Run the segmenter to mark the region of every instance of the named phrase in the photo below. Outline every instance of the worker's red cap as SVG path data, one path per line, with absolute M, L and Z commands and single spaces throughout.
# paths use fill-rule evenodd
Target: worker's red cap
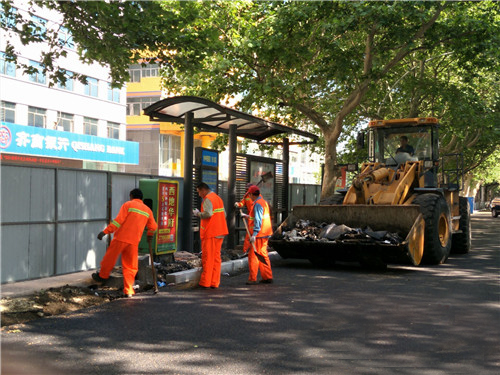
M 255 186 L 255 185 L 251 183 L 247 183 L 246 186 L 247 191 L 250 187 Z
M 253 185 L 248 189 L 248 193 L 250 194 L 257 195 L 255 194 L 260 194 L 260 190 L 259 190 L 258 186 Z

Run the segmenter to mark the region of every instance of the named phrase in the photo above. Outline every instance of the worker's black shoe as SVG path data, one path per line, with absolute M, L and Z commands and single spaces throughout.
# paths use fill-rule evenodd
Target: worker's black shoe
M 198 284 L 198 285 L 193 288 L 196 289 L 202 289 L 207 290 L 212 288 L 208 286 L 203 286 Z
M 260 283 L 267 284 L 271 284 L 273 283 L 273 279 L 263 279 L 259 281 Z
M 99 273 L 97 272 L 96 272 L 91 275 L 93 279 L 94 280 L 101 283 L 106 281 L 107 279 L 100 277 Z
M 250 281 L 250 280 L 246 282 L 246 285 L 256 285 L 259 283 L 256 281 Z

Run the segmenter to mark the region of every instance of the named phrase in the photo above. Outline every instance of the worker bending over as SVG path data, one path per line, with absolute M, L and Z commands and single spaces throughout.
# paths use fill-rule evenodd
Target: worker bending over
M 125 296 L 132 297 L 135 293 L 133 286 L 138 269 L 138 246 L 146 226 L 148 227 L 147 238 L 148 243 L 152 242 L 154 232 L 157 230 L 157 224 L 154 219 L 151 209 L 142 202 L 143 194 L 140 189 L 133 189 L 130 193 L 130 201 L 125 202 L 122 206 L 116 218 L 102 231 L 96 236 L 100 241 L 107 234 L 114 233 L 113 238 L 101 262 L 101 266 L 100 271 L 92 274 L 92 278 L 99 282 L 103 282 L 108 279 L 111 271 L 115 265 L 118 257 L 121 253 L 121 258 L 124 288 L 123 289 Z

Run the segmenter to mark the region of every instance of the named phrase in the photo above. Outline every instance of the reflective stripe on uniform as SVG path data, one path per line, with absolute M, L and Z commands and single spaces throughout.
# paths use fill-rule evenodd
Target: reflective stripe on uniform
M 116 226 L 118 228 L 120 228 L 121 225 L 116 221 L 114 220 L 112 220 L 112 224 Z
M 149 214 L 147 212 L 134 208 L 130 208 L 129 207 L 128 212 L 133 212 L 144 216 L 148 218 L 149 218 Z

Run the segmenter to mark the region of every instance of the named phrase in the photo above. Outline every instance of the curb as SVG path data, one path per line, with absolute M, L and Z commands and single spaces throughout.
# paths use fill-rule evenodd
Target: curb
M 91 274 L 96 270 L 90 270 L 73 273 L 49 277 L 33 280 L 22 281 L 13 283 L 2 284 L 0 288 L 1 293 L 1 298 L 10 298 L 26 296 L 41 290 L 62 287 L 66 285 L 86 287 L 94 283 L 91 278 Z M 167 284 L 173 283 L 180 284 L 190 282 L 194 282 L 198 283 L 201 275 L 201 267 L 193 269 L 165 275 Z M 248 257 L 231 261 L 223 262 L 221 266 L 221 274 L 234 274 L 243 271 L 248 270 Z M 122 286 L 122 277 L 114 276 L 112 273 L 110 282 L 117 286 Z M 269 252 L 269 257 L 272 262 L 282 259 L 276 251 Z M 147 266 L 146 273 L 150 275 L 150 266 Z
M 167 274 L 165 278 L 167 284 L 173 283 L 178 284 L 189 282 L 194 282 L 198 283 L 201 275 L 201 266 L 194 269 Z M 242 271 L 248 269 L 248 258 L 239 259 L 225 262 L 221 263 L 221 274 L 225 273 L 230 274 Z M 277 252 L 274 251 L 269 253 L 270 262 L 280 260 L 281 258 Z

